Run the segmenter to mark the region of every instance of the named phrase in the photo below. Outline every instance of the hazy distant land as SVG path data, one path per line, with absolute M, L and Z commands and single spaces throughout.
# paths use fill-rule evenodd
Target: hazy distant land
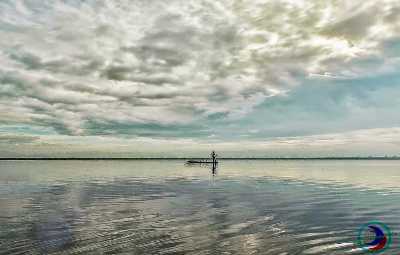
M 7 157 L 1 158 L 0 156 L 0 160 L 204 160 L 209 158 L 198 157 L 196 158 L 190 157 L 129 157 L 34 157 L 30 158 L 26 157 Z M 218 160 L 400 160 L 400 156 L 379 156 L 359 157 L 353 156 L 355 157 L 234 157 L 226 157 L 218 158 Z

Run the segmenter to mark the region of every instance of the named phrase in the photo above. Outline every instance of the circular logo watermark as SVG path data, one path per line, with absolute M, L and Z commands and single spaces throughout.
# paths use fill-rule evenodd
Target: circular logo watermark
M 373 253 L 380 253 L 384 251 L 390 247 L 392 240 L 392 234 L 390 228 L 386 225 L 378 221 L 373 221 L 361 226 L 358 233 L 357 243 L 359 247 L 366 251 Z

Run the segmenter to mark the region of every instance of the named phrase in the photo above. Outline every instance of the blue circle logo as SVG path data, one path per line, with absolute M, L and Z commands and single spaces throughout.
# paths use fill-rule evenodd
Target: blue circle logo
M 384 251 L 390 247 L 392 240 L 392 234 L 388 226 L 380 222 L 376 221 L 373 221 L 366 224 L 362 225 L 360 229 L 359 228 L 357 243 L 359 247 L 366 251 L 373 253 L 380 253 Z

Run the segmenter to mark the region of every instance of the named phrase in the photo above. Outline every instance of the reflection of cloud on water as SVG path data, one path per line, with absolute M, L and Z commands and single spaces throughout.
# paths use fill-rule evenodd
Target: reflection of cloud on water
M 73 239 L 73 231 L 62 215 L 44 215 L 42 219 L 39 220 L 39 222 L 35 222 L 32 231 L 33 238 L 37 241 L 38 248 L 43 252 L 47 253 L 49 252 L 58 251 L 62 250 L 66 248 L 72 243 Z
M 127 177 L 87 181 L 56 183 L 38 188 L 33 192 L 21 190 L 7 196 L 25 197 L 29 195 L 31 203 L 25 209 L 29 218 L 17 223 L 24 227 L 28 221 L 32 227 L 26 239 L 21 232 L 16 238 L 20 240 L 30 239 L 31 243 L 24 243 L 24 249 L 31 249 L 40 253 L 108 253 L 155 254 L 162 250 L 167 253 L 183 253 L 187 254 L 212 253 L 249 254 L 263 251 L 269 254 L 292 254 L 304 250 L 312 251 L 322 249 L 350 249 L 351 247 L 339 245 L 352 239 L 353 230 L 370 217 L 378 215 L 387 209 L 374 206 L 382 202 L 376 193 L 339 185 L 328 186 L 300 181 L 286 180 L 262 176 L 255 177 L 256 171 L 248 170 L 247 174 L 254 177 L 246 178 L 235 178 L 226 175 L 233 172 L 225 163 L 223 169 L 212 187 L 207 178 L 188 178 L 184 176 L 165 178 Z M 13 240 L 8 240 L 3 245 L 8 244 L 8 250 L 13 244 Z M 379 208 L 376 210 L 364 210 L 370 208 Z M 393 221 L 398 219 L 393 216 Z
M 281 160 L 277 161 L 271 160 L 247 161 L 229 161 L 224 161 L 224 169 L 223 174 L 231 178 L 273 178 L 279 180 L 287 180 L 303 182 L 311 182 L 323 185 L 333 185 L 340 186 L 347 185 L 357 188 L 378 190 L 379 189 L 385 189 L 389 193 L 400 192 L 400 177 L 398 173 L 399 166 L 398 161 L 372 160 L 365 161 L 361 160 L 309 160 L 303 161 L 297 160 L 289 161 Z
M 45 254 L 64 250 L 70 248 L 74 241 L 74 231 L 73 224 L 80 218 L 79 209 L 77 206 L 76 199 L 77 199 L 73 184 L 67 185 L 56 184 L 51 186 L 45 186 L 41 187 L 40 192 L 33 193 L 32 196 L 29 215 L 32 219 L 29 235 L 35 245 L 35 248 L 40 250 L 40 252 Z

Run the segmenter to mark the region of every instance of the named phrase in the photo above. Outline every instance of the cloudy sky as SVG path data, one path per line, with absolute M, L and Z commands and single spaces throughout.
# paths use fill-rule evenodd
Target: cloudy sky
M 312 0 L 116 0 L 112 1 L 78 0 L 1 0 L 0 6 L 0 157 L 47 156 L 205 156 L 212 147 L 225 156 L 321 156 L 400 155 L 400 0 L 334 0 L 328 1 Z

